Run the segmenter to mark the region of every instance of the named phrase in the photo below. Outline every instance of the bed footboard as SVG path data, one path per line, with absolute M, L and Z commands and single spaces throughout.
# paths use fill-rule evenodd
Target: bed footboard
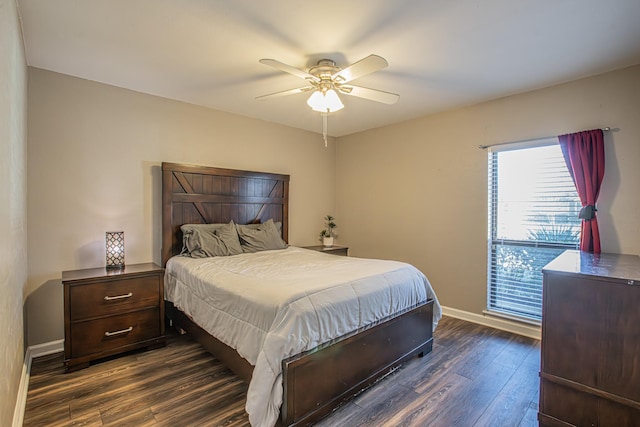
M 429 300 L 424 304 L 404 314 L 317 351 L 306 352 L 283 361 L 284 400 L 282 405 L 280 423 L 285 426 L 294 426 L 305 425 L 326 415 L 343 402 L 351 398 L 402 363 L 415 356 L 422 356 L 432 350 L 433 340 L 432 335 L 433 301 Z

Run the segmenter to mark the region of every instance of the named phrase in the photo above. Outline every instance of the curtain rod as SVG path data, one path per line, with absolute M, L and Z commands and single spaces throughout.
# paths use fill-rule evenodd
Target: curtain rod
M 511 144 L 526 142 L 538 140 L 550 139 L 551 138 L 556 138 L 557 136 L 553 135 L 555 136 L 550 136 L 538 138 L 529 139 L 525 140 L 514 141 L 508 142 L 489 145 L 478 145 L 479 150 L 480 149 L 486 149 L 492 147 Z M 611 131 L 613 129 L 610 127 L 604 127 L 599 129 L 605 132 L 607 131 Z

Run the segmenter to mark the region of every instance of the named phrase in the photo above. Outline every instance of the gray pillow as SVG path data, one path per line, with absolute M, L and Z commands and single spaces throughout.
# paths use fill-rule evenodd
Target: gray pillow
M 203 258 L 217 256 L 226 256 L 239 254 L 243 252 L 234 223 L 232 220 L 229 224 L 189 224 L 181 226 L 183 233 L 183 254 L 196 258 Z
M 183 224 L 180 228 L 182 232 L 183 246 L 180 255 L 190 256 L 190 251 L 192 250 L 197 251 L 201 245 L 199 235 L 202 232 L 214 232 L 216 228 L 225 225 L 223 224 Z
M 243 252 L 248 253 L 276 249 L 286 249 L 288 246 L 282 239 L 277 227 L 273 220 L 270 219 L 261 224 L 252 224 L 251 227 L 247 226 L 236 226 L 237 232 L 239 237 Z
M 227 224 L 218 228 L 214 232 L 216 236 L 220 238 L 228 249 L 229 255 L 234 255 L 244 253 L 241 247 L 239 238 L 234 221 L 232 220 Z

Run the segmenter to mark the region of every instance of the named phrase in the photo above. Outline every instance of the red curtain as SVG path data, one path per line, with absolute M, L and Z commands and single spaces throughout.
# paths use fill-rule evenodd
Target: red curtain
M 601 253 L 600 239 L 596 211 L 596 204 L 604 174 L 605 164 L 603 131 L 598 129 L 558 136 L 564 158 L 575 185 L 583 207 L 579 216 L 582 220 L 580 243 L 580 250 L 595 253 Z

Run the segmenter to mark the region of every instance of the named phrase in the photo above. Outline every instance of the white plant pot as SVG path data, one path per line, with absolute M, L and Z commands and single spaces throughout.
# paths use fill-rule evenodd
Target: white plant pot
M 323 237 L 323 246 L 328 247 L 329 247 L 333 246 L 334 242 L 334 238 L 332 237 Z

